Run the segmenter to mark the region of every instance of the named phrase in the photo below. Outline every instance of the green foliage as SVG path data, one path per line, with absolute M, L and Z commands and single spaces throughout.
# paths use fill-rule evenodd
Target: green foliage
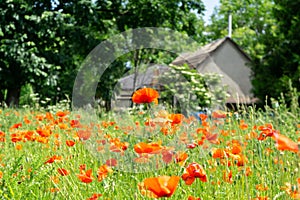
M 32 85 L 34 92 L 38 92 L 41 99 L 50 98 L 52 103 L 57 102 L 65 97 L 65 93 L 71 96 L 74 81 L 79 67 L 86 56 L 95 46 L 115 33 L 138 27 L 168 27 L 186 33 L 198 40 L 202 40 L 203 20 L 199 20 L 204 8 L 202 2 L 186 0 L 165 2 L 145 0 L 141 1 L 95 1 L 89 0 L 75 1 L 71 0 L 61 1 L 52 1 L 48 0 L 38 1 L 12 1 L 6 0 L 1 2 L 0 53 L 0 79 L 1 83 L 0 94 L 0 102 L 4 101 L 9 105 L 18 105 L 22 86 L 28 84 Z M 115 70 L 112 82 L 106 84 L 106 91 L 110 90 L 112 86 L 125 69 Z M 131 61 L 135 67 L 138 62 L 132 52 Z M 143 59 L 151 54 L 143 52 Z M 103 99 L 109 99 L 106 95 Z M 98 91 L 102 94 L 107 93 Z
M 299 3 L 288 0 L 282 1 L 270 0 L 248 1 L 226 0 L 220 0 L 221 4 L 212 17 L 212 23 L 207 27 L 208 35 L 211 39 L 216 39 L 227 35 L 228 16 L 231 12 L 233 21 L 232 23 L 233 27 L 232 37 L 252 59 L 253 83 L 254 88 L 253 91 L 254 95 L 261 99 L 263 103 L 266 96 L 279 99 L 282 93 L 287 94 L 289 86 L 289 80 L 292 80 L 292 86 L 299 90 L 300 86 L 299 81 L 300 72 L 299 63 L 299 57 L 300 53 L 298 48 L 300 39 L 299 36 L 299 17 L 300 15 L 298 7 Z
M 163 99 L 170 101 L 170 98 L 173 102 L 172 103 L 174 107 L 180 106 L 182 110 L 191 110 L 196 111 L 201 109 L 201 108 L 209 106 L 211 103 L 211 98 L 206 85 L 204 81 L 203 76 L 193 69 L 190 69 L 188 65 L 184 65 L 180 66 L 170 65 L 171 70 L 163 75 L 162 80 L 169 84 L 164 84 L 164 90 L 161 95 Z M 176 98 L 171 98 L 174 96 Z
M 65 93 L 71 94 L 72 84 L 79 64 L 94 45 L 98 43 L 101 31 L 105 31 L 106 29 L 99 31 L 94 27 L 102 27 L 103 24 L 97 14 L 93 14 L 93 6 L 92 1 L 66 1 L 62 2 L 42 1 L 1 1 L 1 18 L 0 38 L 1 42 L 0 51 L 0 80 L 2 83 L 0 101 L 5 100 L 8 105 L 18 105 L 22 86 L 26 84 L 31 84 L 35 92 L 38 92 L 42 98 L 50 97 L 52 102 L 56 102 L 65 97 Z
M 273 2 L 272 0 L 244 1 L 232 0 L 220 0 L 220 7 L 216 9 L 214 13 L 211 18 L 211 23 L 207 27 L 208 37 L 214 40 L 224 37 L 228 35 L 228 17 L 230 13 L 232 16 L 232 38 L 251 58 L 256 59 L 260 59 L 265 54 L 264 50 L 266 45 L 264 42 L 264 35 L 273 35 L 276 28 L 275 20 L 272 14 Z
M 165 73 L 161 78 L 163 83 L 168 83 L 163 86 L 165 90 L 162 92 L 161 97 L 174 107 L 178 106 L 185 112 L 193 112 L 201 110 L 205 108 L 217 107 L 218 106 L 223 105 L 226 99 L 227 95 L 224 88 L 219 84 L 220 82 L 221 75 L 215 74 L 202 74 L 198 73 L 196 69 L 191 69 L 187 64 L 181 65 L 183 66 L 169 65 L 171 70 Z

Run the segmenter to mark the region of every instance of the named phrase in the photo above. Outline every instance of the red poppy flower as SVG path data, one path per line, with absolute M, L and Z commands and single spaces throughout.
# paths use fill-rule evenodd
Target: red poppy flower
M 133 161 L 137 163 L 145 163 L 149 162 L 149 157 L 150 159 L 149 154 L 140 154 L 139 157 L 135 158 L 133 158 Z
M 220 118 L 226 118 L 227 117 L 226 113 L 225 113 L 222 111 L 214 111 L 212 114 L 212 118 L 217 118 L 215 119 Z
M 221 159 L 225 157 L 226 155 L 226 153 L 224 149 L 219 148 L 215 148 L 213 149 L 212 150 L 212 157 L 215 158 L 220 158 Z
M 224 181 L 229 183 L 233 183 L 232 177 L 232 173 L 231 169 L 228 174 L 228 171 L 227 173 L 225 169 L 223 172 L 223 179 Z
M 172 121 L 171 122 L 172 125 L 179 124 L 183 121 L 184 117 L 184 115 L 182 114 L 169 114 L 168 119 Z
M 72 140 L 67 140 L 66 143 L 67 146 L 71 147 L 75 145 L 75 142 Z
M 155 90 L 151 88 L 143 88 L 134 92 L 133 96 L 132 97 L 132 101 L 135 103 L 139 103 L 137 104 L 144 103 L 150 103 L 152 102 L 157 103 L 158 101 L 159 93 Z
M 102 181 L 103 179 L 107 177 L 108 173 L 114 172 L 113 171 L 113 170 L 105 164 L 101 166 L 100 166 L 97 172 L 97 175 L 98 181 Z
M 98 198 L 102 196 L 102 194 L 94 193 L 91 197 L 86 200 L 98 200 Z
M 58 161 L 62 160 L 62 156 L 59 156 L 55 155 L 51 157 L 43 164 L 45 164 L 50 163 L 48 164 L 55 162 L 53 161 Z
M 78 173 L 77 176 L 80 180 L 81 181 L 85 183 L 91 183 L 93 181 L 92 170 L 93 169 L 90 169 L 86 171 L 81 170 L 79 175 Z
M 291 198 L 296 199 L 300 199 L 300 178 L 295 179 L 297 180 L 297 185 L 293 185 L 290 183 L 286 183 L 284 184 L 286 185 L 281 188 L 286 191 L 286 192 Z
M 201 113 L 200 115 L 199 113 L 199 116 L 202 122 L 206 121 L 206 120 L 208 116 L 205 114 Z
M 190 164 L 186 167 L 184 174 L 183 172 L 182 178 L 185 182 L 187 185 L 191 185 L 195 180 L 195 178 L 201 178 L 199 179 L 203 182 L 207 182 L 207 178 L 206 173 L 203 168 L 202 166 L 197 163 L 194 162 Z
M 71 120 L 70 123 L 71 127 L 76 128 L 80 128 L 81 125 L 80 124 L 79 120 Z
M 112 167 L 118 166 L 117 165 L 117 160 L 115 158 L 111 158 L 111 159 L 106 160 L 106 165 Z
M 258 130 L 262 131 L 257 139 L 260 140 L 264 140 L 268 137 L 272 137 L 276 131 L 275 129 L 274 131 L 272 124 L 267 124 L 264 126 L 260 126 L 259 125 Z
M 36 132 L 42 137 L 49 137 L 52 133 L 50 126 L 45 127 L 41 128 L 43 127 L 37 127 Z
M 190 196 L 189 195 L 188 200 L 201 200 L 201 199 L 196 197 Z
M 10 127 L 10 130 L 20 128 L 18 127 L 22 127 L 22 123 L 17 123 L 13 125 Z
M 177 187 L 180 177 L 176 176 L 160 176 L 158 177 L 146 178 L 143 182 L 138 185 L 139 189 L 143 195 L 154 198 L 165 197 L 170 197 L 175 191 Z
M 77 136 L 82 140 L 88 140 L 91 136 L 92 133 L 91 130 L 86 129 L 88 130 L 81 129 L 83 130 L 78 130 L 77 132 Z
M 176 162 L 180 165 L 182 166 L 185 162 L 188 157 L 188 154 L 184 152 L 177 152 L 175 156 Z
M 69 114 L 69 111 L 58 111 L 57 113 L 56 111 L 56 116 L 61 117 L 61 118 L 64 117 Z
M 160 151 L 162 148 L 162 146 L 160 144 L 156 143 L 147 143 L 141 142 L 134 145 L 134 148 L 135 152 L 140 154 L 141 153 L 150 153 L 154 154 L 156 153 L 160 153 Z
M 289 138 L 285 136 L 275 132 L 273 135 L 273 138 L 276 142 L 276 146 L 278 150 L 286 150 L 294 152 L 298 152 L 299 150 L 298 144 L 297 143 L 293 141 Z
M 58 168 L 57 170 L 60 175 L 63 176 L 69 175 L 69 171 L 63 168 Z
M 218 133 L 213 134 L 209 132 L 207 132 L 206 136 L 205 134 L 205 139 L 209 141 L 210 143 L 215 144 L 220 144 L 220 142 L 218 138 Z
M 165 163 L 169 163 L 172 162 L 173 158 L 173 154 L 172 151 L 164 150 L 162 153 L 162 158 Z

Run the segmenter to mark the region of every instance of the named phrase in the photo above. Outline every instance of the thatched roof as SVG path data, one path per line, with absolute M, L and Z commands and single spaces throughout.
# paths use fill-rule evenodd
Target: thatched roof
M 154 65 L 149 67 L 148 67 L 145 72 L 141 73 L 141 72 L 136 75 L 136 78 L 135 89 L 133 89 L 135 74 L 132 74 L 122 78 L 118 81 L 121 86 L 122 90 L 130 91 L 134 91 L 139 88 L 146 86 L 156 86 L 155 84 L 157 80 L 158 76 L 170 70 L 170 68 L 166 66 L 160 65 Z
M 186 52 L 177 57 L 172 63 L 172 64 L 177 65 L 181 65 L 185 63 L 186 63 L 191 67 L 196 69 L 201 64 L 207 59 L 220 47 L 227 41 L 233 44 L 249 61 L 251 60 L 249 56 L 231 39 L 228 37 L 224 37 L 226 38 L 219 39 L 212 42 L 202 47 L 196 51 L 194 52 Z
M 175 59 L 171 64 L 178 65 L 182 65 L 186 63 L 192 68 L 197 69 L 198 72 L 203 74 L 206 73 L 216 73 L 222 75 L 221 84 L 227 86 L 230 97 L 227 99 L 227 103 L 248 103 L 246 104 L 252 103 L 252 96 L 249 91 L 243 91 L 239 85 L 236 81 L 232 79 L 231 74 L 226 73 L 222 68 L 215 63 L 213 56 L 216 51 L 223 45 L 227 42 L 231 43 L 249 63 L 251 60 L 249 56 L 231 39 L 228 37 L 226 37 L 215 41 L 204 46 L 194 52 L 187 52 L 182 54 Z M 244 81 L 242 76 L 239 80 L 240 82 Z M 250 79 L 250 73 L 249 76 Z

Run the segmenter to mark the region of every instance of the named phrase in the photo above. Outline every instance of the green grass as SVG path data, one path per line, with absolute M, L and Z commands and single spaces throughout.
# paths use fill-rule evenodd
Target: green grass
M 191 185 L 186 185 L 184 181 L 180 180 L 176 190 L 170 199 L 187 199 L 191 195 L 205 200 L 216 199 L 253 199 L 257 197 L 268 197 L 268 199 L 289 199 L 290 197 L 282 188 L 287 182 L 296 185 L 296 179 L 300 177 L 299 166 L 299 154 L 288 151 L 279 151 L 275 145 L 275 141 L 269 138 L 261 142 L 255 138 L 246 139 L 246 135 L 253 131 L 259 135 L 260 131 L 254 128 L 269 123 L 282 134 L 297 142 L 300 130 L 299 110 L 291 113 L 284 105 L 274 109 L 267 107 L 265 111 L 250 109 L 245 110 L 238 116 L 228 114 L 227 119 L 208 119 L 210 133 L 217 133 L 221 143 L 217 145 L 205 141 L 206 148 L 200 145 L 193 149 L 188 149 L 184 144 L 180 144 L 180 135 L 184 132 L 188 133 L 190 142 L 201 138 L 202 134 L 196 134 L 198 128 L 204 128 L 198 121 L 191 124 L 182 123 L 174 134 L 166 135 L 160 132 L 160 127 L 147 132 L 148 127 L 144 125 L 148 115 L 135 113 L 127 116 L 122 120 L 112 115 L 93 121 L 93 125 L 89 125 L 90 120 L 85 120 L 83 115 L 79 120 L 92 128 L 92 136 L 89 140 L 83 141 L 78 138 L 76 133 L 78 129 L 70 127 L 70 120 L 77 119 L 73 112 L 62 118 L 53 113 L 53 119 L 38 120 L 36 116 L 45 116 L 46 111 L 40 110 L 31 111 L 27 109 L 1 109 L 0 114 L 0 130 L 5 133 L 5 142 L 0 142 L 0 170 L 2 174 L 0 181 L 0 199 L 87 199 L 95 193 L 103 194 L 99 199 L 150 199 L 141 194 L 137 186 L 146 178 L 163 175 L 176 176 L 181 176 L 189 163 L 196 162 L 203 166 L 206 172 L 208 181 L 203 183 L 198 179 Z M 133 148 L 137 142 L 157 142 L 162 141 L 162 146 L 174 147 L 173 151 L 185 151 L 189 156 L 183 167 L 174 161 L 166 165 L 162 160 L 158 161 L 159 166 L 156 170 L 156 162 L 147 163 L 143 168 L 132 161 L 133 157 L 137 156 Z M 228 148 L 228 142 L 233 139 L 238 140 L 243 146 L 242 154 L 246 156 L 248 160 L 243 166 L 237 166 L 233 160 L 230 166 L 223 165 L 224 161 L 212 157 L 212 149 L 217 148 Z M 46 144 L 35 141 L 22 140 L 17 142 L 12 142 L 11 135 L 19 132 L 33 131 L 35 136 L 39 136 L 35 130 L 39 127 L 47 126 L 51 129 L 51 133 Z M 123 156 L 119 153 L 112 153 L 107 149 L 102 153 L 96 150 L 98 146 L 97 140 L 103 140 L 110 141 L 104 135 L 109 135 L 113 138 L 117 138 L 122 142 L 128 142 L 129 145 Z M 118 166 L 112 167 L 113 171 L 102 181 L 97 181 L 97 170 L 110 157 L 118 158 Z M 94 180 L 90 183 L 82 183 L 77 176 L 80 172 L 79 167 L 82 163 L 86 165 L 86 169 L 92 169 Z M 63 160 L 54 162 L 50 164 L 45 164 L 49 157 L 56 155 L 62 156 Z M 223 171 L 232 171 L 232 183 L 223 180 Z M 57 168 L 65 168 L 71 173 L 66 176 L 62 176 L 57 172 Z M 64 141 L 73 139 L 77 143 L 72 147 L 68 147 Z M 242 120 L 249 126 L 243 131 L 239 126 Z M 268 188 L 264 191 L 259 191 L 256 186 L 260 184 Z M 15 123 L 22 123 L 22 127 L 10 129 Z M 59 126 L 60 122 L 66 124 L 67 129 L 61 129 Z M 50 179 L 56 176 L 60 181 L 55 183 Z M 23 121 L 25 116 L 32 122 L 27 124 Z M 246 177 L 245 172 L 250 168 L 252 173 Z M 227 130 L 230 134 L 225 136 L 220 133 Z M 139 172 L 135 173 L 132 167 L 139 167 Z M 135 121 L 140 121 L 139 129 L 135 126 Z M 59 192 L 50 192 L 54 188 L 59 188 Z M 128 126 L 132 126 L 132 130 L 124 130 Z M 17 144 L 22 146 L 21 150 L 16 149 Z M 274 159 L 281 161 L 275 165 Z M 108 123 L 107 128 L 104 123 Z

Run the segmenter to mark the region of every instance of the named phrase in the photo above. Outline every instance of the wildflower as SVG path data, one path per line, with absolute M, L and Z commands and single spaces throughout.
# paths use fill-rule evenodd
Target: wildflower
M 226 154 L 225 150 L 224 150 L 220 148 L 215 148 L 213 149 L 212 150 L 212 157 L 215 158 L 221 158 L 219 159 L 225 158 Z
M 50 192 L 52 193 L 59 192 L 61 190 L 58 188 L 50 188 Z
M 260 126 L 259 125 L 258 130 L 262 131 L 257 139 L 260 140 L 265 140 L 267 136 L 268 137 L 272 137 L 275 131 L 276 133 L 276 130 L 274 130 L 272 124 L 267 124 L 264 126 Z
M 5 140 L 5 133 L 1 131 L 0 132 L 0 142 L 5 142 L 6 138 Z
M 242 121 L 241 119 L 239 127 L 241 130 L 247 130 L 248 128 L 248 124 L 245 123 L 243 119 Z
M 284 187 L 282 187 L 283 191 L 284 189 L 288 195 L 290 195 L 291 198 L 296 199 L 300 199 L 300 178 L 297 178 L 297 185 L 296 187 L 290 184 L 291 183 L 286 183 Z
M 68 115 L 69 113 L 69 111 L 58 111 L 57 113 L 56 111 L 56 116 L 60 117 L 61 118 L 62 118 Z
M 155 198 L 166 197 L 170 197 L 175 191 L 177 187 L 180 177 L 176 176 L 158 176 L 160 177 L 155 177 L 147 178 L 141 183 L 138 184 L 138 187 L 142 194 L 149 197 Z
M 190 149 L 193 149 L 198 146 L 197 145 L 196 143 L 189 143 L 191 144 L 187 144 L 186 147 Z
M 60 181 L 58 176 L 51 176 L 50 179 L 54 184 L 58 184 L 59 182 Z
M 188 199 L 189 200 L 201 200 L 201 199 L 193 196 L 189 196 Z
M 86 171 L 82 170 L 80 170 L 80 174 L 77 174 L 77 176 L 80 180 L 81 181 L 85 183 L 91 183 L 93 181 L 92 170 L 93 169 L 90 169 Z
M 75 142 L 72 140 L 67 140 L 66 143 L 67 146 L 71 147 L 75 145 Z
M 106 160 L 106 165 L 112 167 L 118 166 L 117 165 L 117 160 L 113 158 Z
M 268 190 L 268 187 L 263 185 L 264 184 L 259 184 L 255 186 L 256 190 L 260 191 L 264 191 Z
M 202 166 L 197 163 L 193 162 L 194 163 L 189 164 L 186 168 L 182 176 L 182 178 L 185 182 L 187 185 L 191 185 L 195 180 L 195 178 L 201 178 L 199 179 L 203 182 L 207 182 L 207 178 L 206 173 L 203 168 Z
M 222 118 L 226 118 L 227 117 L 226 113 L 220 110 L 212 112 L 212 118 L 217 118 L 215 119 Z
M 160 153 L 160 151 L 162 148 L 162 146 L 160 144 L 156 143 L 147 143 L 141 142 L 134 145 L 134 148 L 135 152 L 140 154 L 141 153 L 150 153 L 154 154 L 156 153 Z
M 232 177 L 232 171 L 230 170 L 228 174 L 224 169 L 223 174 L 223 179 L 225 182 L 232 183 L 233 182 Z
M 51 127 L 45 127 L 41 128 L 43 127 L 38 127 L 36 130 L 37 133 L 42 137 L 49 137 L 50 136 L 52 132 L 50 128 Z
M 157 104 L 158 103 L 158 99 L 159 95 L 157 91 L 151 88 L 143 88 L 134 92 L 133 96 L 132 97 L 132 101 L 135 103 L 141 104 L 142 103 L 149 103 L 153 102 Z
M 50 163 L 48 164 L 55 162 L 53 161 L 58 161 L 62 160 L 62 156 L 59 156 L 55 155 L 51 157 L 43 164 L 45 164 Z
M 71 120 L 70 122 L 70 126 L 74 128 L 80 128 L 81 125 L 80 124 L 79 120 Z
M 139 157 L 133 159 L 134 162 L 139 163 L 145 163 L 149 162 L 149 157 L 150 159 L 149 155 L 151 154 L 139 154 Z
M 18 144 L 14 147 L 18 150 L 21 150 L 22 149 L 22 145 L 20 144 Z
M 57 169 L 58 173 L 62 176 L 66 176 L 69 175 L 69 171 L 63 168 L 59 168 Z
M 102 181 L 103 179 L 107 177 L 108 173 L 114 172 L 113 171 L 110 167 L 105 164 L 101 166 L 100 166 L 97 172 L 97 175 L 98 181 Z
M 205 135 L 205 139 L 209 141 L 210 143 L 215 144 L 220 144 L 220 142 L 218 138 L 218 134 L 217 133 L 213 134 L 209 132 L 208 131 Z
M 86 200 L 98 200 L 98 198 L 102 196 L 102 194 L 94 193 L 91 197 Z
M 126 150 L 128 148 L 129 144 L 128 142 L 123 142 L 119 140 L 121 139 L 117 138 L 113 138 L 109 140 L 110 144 L 110 151 L 113 152 L 122 152 Z
M 188 157 L 188 154 L 184 152 L 177 152 L 175 156 L 176 162 L 177 163 L 181 166 L 183 166 L 183 165 Z
M 253 200 L 269 200 L 269 198 L 265 196 L 258 196 L 252 199 Z
M 77 132 L 77 136 L 82 140 L 88 140 L 91 136 L 92 132 L 91 134 L 91 130 L 85 129 L 87 130 L 80 129 L 82 130 L 78 130 Z
M 275 132 L 273 135 L 273 138 L 276 142 L 276 146 L 278 150 L 286 150 L 294 152 L 298 152 L 299 150 L 298 144 L 297 143 L 293 141 L 289 138 L 285 136 Z
M 179 124 L 181 123 L 184 118 L 184 115 L 182 114 L 170 114 L 169 113 L 168 118 L 171 122 L 172 125 Z
M 162 158 L 165 163 L 169 163 L 172 162 L 173 158 L 173 152 L 171 151 L 165 150 L 163 151 L 162 152 Z
M 8 129 L 11 131 L 14 129 L 19 129 L 17 128 L 22 127 L 22 123 L 17 123 L 13 125 Z
M 23 137 L 21 133 L 19 132 L 15 133 L 14 133 L 10 135 L 11 137 L 11 141 L 15 143 L 19 141 L 22 141 L 23 139 Z

